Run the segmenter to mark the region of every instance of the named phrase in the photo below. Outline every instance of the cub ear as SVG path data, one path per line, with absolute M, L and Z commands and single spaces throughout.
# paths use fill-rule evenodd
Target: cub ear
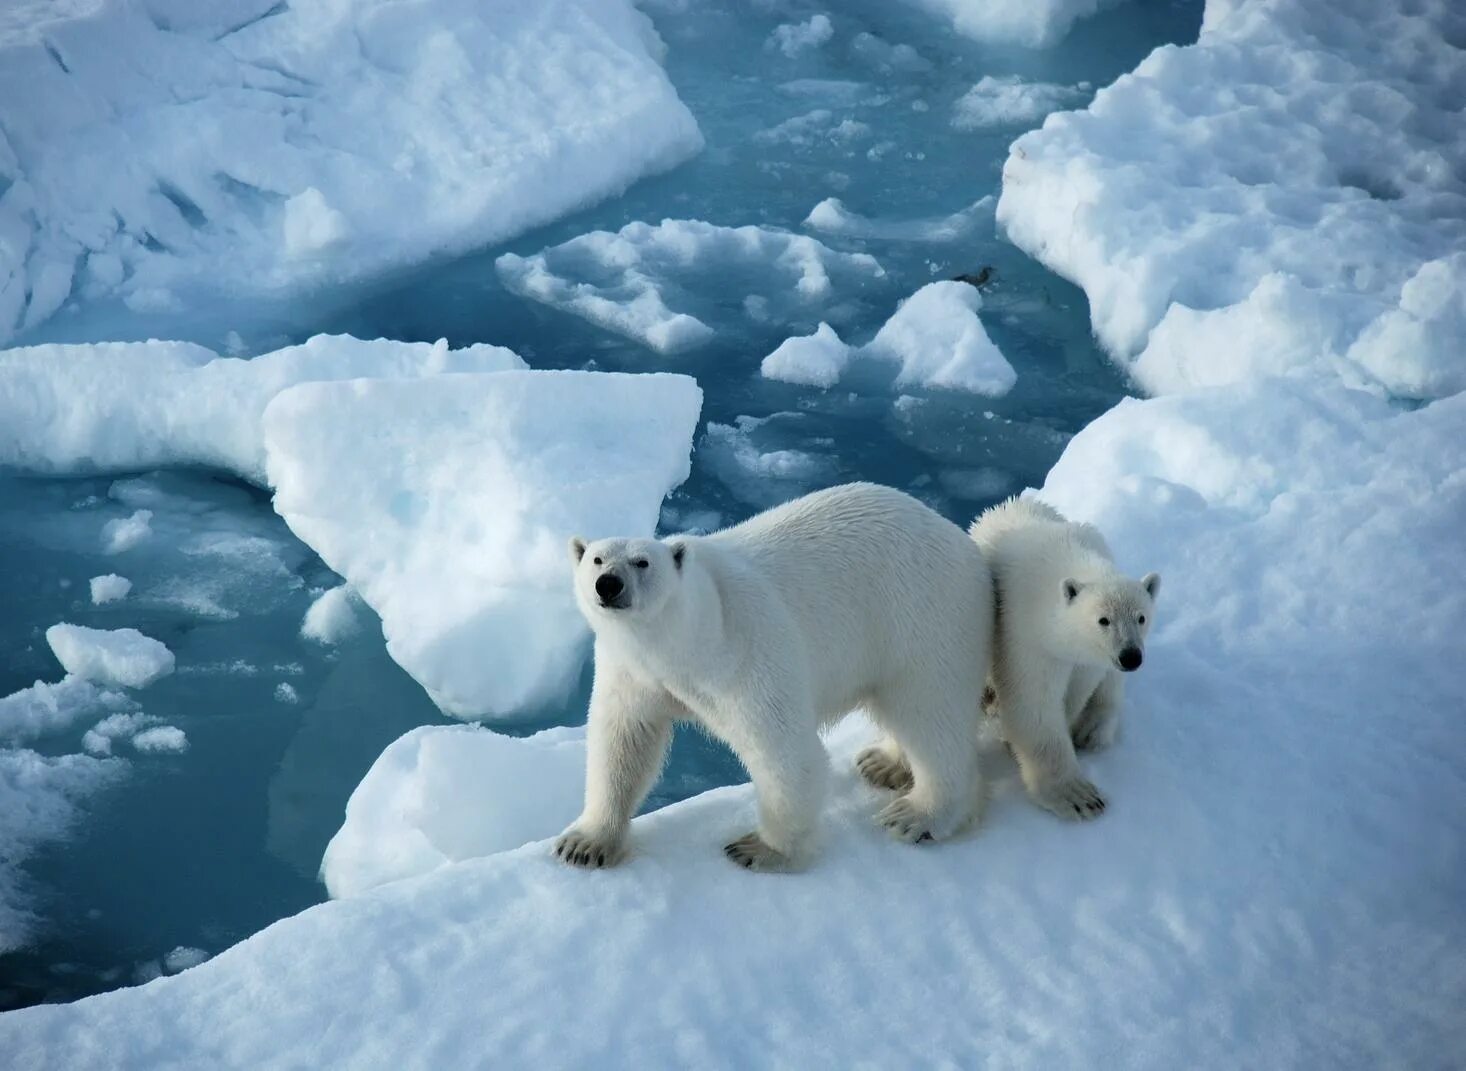
M 1158 593 L 1161 583 L 1161 579 L 1159 574 L 1155 572 L 1149 572 L 1142 578 L 1141 583 L 1146 590 L 1149 596 L 1154 600 Z
M 677 570 L 681 571 L 687 552 L 688 548 L 686 543 L 679 541 L 669 544 L 674 564 Z
M 587 548 L 587 543 L 582 537 L 574 536 L 569 541 L 568 548 L 572 563 L 579 564 L 583 557 Z
M 1083 589 L 1083 584 L 1072 578 L 1066 578 L 1061 583 L 1061 590 L 1066 603 L 1067 604 L 1073 603 Z

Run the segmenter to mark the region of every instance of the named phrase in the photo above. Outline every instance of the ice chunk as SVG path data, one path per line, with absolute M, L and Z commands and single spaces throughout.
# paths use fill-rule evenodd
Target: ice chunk
M 786 340 L 763 360 L 760 373 L 765 377 L 792 383 L 828 388 L 838 381 L 850 359 L 851 350 L 827 324 L 821 323 L 813 335 L 792 337 Z
M 658 63 L 664 47 L 646 18 L 627 0 L 514 0 L 486 5 L 472 0 L 424 0 L 406 7 L 353 0 L 324 4 L 242 0 L 204 4 L 97 0 L 87 3 L 10 5 L 0 43 L 0 234 L 11 255 L 0 281 L 0 342 L 43 321 L 65 303 L 120 296 L 134 311 L 185 311 L 213 298 L 248 305 L 500 242 L 681 162 L 701 147 L 699 131 Z
M 138 509 L 126 518 L 115 518 L 105 523 L 102 530 L 102 543 L 104 553 L 111 554 L 121 553 L 134 547 L 148 538 L 152 532 L 151 525 L 152 511 L 147 509 Z
M 815 206 L 804 221 L 804 226 L 826 233 L 856 238 L 927 242 L 949 242 L 966 238 L 984 224 L 990 225 L 995 202 L 991 196 L 985 196 L 967 208 L 943 217 L 903 220 L 889 220 L 869 218 L 850 211 L 839 198 L 830 197 Z
M 455 375 L 415 381 L 364 381 L 300 386 L 280 395 L 265 414 L 265 434 L 276 508 L 294 530 L 381 616 L 391 655 L 450 713 L 466 716 L 505 715 L 559 695 L 575 677 L 584 654 L 585 630 L 573 601 L 564 542 L 572 535 L 651 534 L 663 495 L 684 479 L 702 394 L 689 377 L 558 372 L 510 372 L 483 376 Z
M 168 973 L 173 974 L 192 968 L 206 961 L 209 957 L 207 952 L 199 948 L 188 946 L 177 946 L 163 958 L 163 967 Z
M 1232 0 L 1208 5 L 1200 39 L 1193 47 L 1158 49 L 1134 71 L 1100 92 L 1086 111 L 1059 114 L 1015 143 L 1006 164 L 997 220 L 1015 243 L 1087 291 L 1096 336 L 1149 393 L 1244 382 L 1272 374 L 1327 381 L 1418 400 L 1450 395 L 1466 382 L 1459 344 L 1466 277 L 1466 161 L 1460 136 L 1460 16 L 1456 4 L 1433 0 L 1412 7 L 1319 1 Z
M 982 42 L 1020 45 L 1035 48 L 1052 46 L 1066 34 L 1074 22 L 1120 2 L 1120 0 L 905 0 L 910 4 L 925 8 L 950 21 L 959 33 Z
M 159 724 L 159 718 L 139 712 L 114 714 L 102 720 L 84 734 L 82 741 L 83 749 L 90 755 L 101 757 L 111 755 L 114 741 L 121 739 L 130 739 L 147 728 Z
M 676 353 L 708 342 L 714 331 L 692 312 L 672 307 L 701 287 L 713 301 L 721 301 L 732 285 L 745 284 L 732 292 L 764 296 L 771 316 L 783 320 L 796 311 L 801 315 L 831 297 L 837 285 L 856 286 L 885 274 L 870 255 L 835 252 L 811 237 L 756 226 L 724 227 L 697 220 L 665 220 L 657 226 L 634 221 L 617 232 L 594 231 L 526 258 L 506 253 L 495 262 L 503 285 L 520 295 L 576 315 L 647 345 L 660 353 Z
M 81 720 L 105 712 L 129 709 L 133 705 L 125 695 L 105 689 L 79 676 L 69 675 L 55 684 L 38 681 L 29 687 L 0 699 L 0 743 L 24 743 L 39 737 L 67 729 Z
M 834 34 L 833 24 L 827 15 L 815 14 L 803 23 L 788 23 L 777 26 L 769 38 L 768 47 L 780 50 L 787 58 L 794 58 L 811 49 L 818 48 L 828 42 Z
M 767 508 L 812 490 L 838 482 L 838 465 L 832 456 L 784 446 L 783 429 L 790 423 L 802 422 L 807 417 L 797 413 L 777 413 L 767 417 L 738 416 L 733 426 L 709 422 L 699 453 L 709 468 L 741 501 L 759 508 Z
M 46 639 L 53 652 L 68 674 L 107 685 L 142 688 L 173 672 L 174 656 L 164 644 L 131 628 L 103 630 L 62 623 L 47 628 Z
M 290 705 L 298 703 L 300 699 L 298 692 L 289 682 L 279 682 L 274 691 L 275 701 Z
M 356 633 L 361 626 L 354 605 L 356 597 L 349 584 L 342 584 L 328 590 L 318 596 L 308 609 L 301 626 L 302 636 L 322 644 L 334 645 Z
M 1030 82 L 1016 76 L 985 76 L 954 104 L 952 125 L 961 131 L 1001 126 L 1034 125 L 1051 112 L 1078 104 L 1087 95 L 1079 87 L 1043 82 Z
M 132 587 L 131 581 L 117 574 L 108 574 L 91 578 L 89 585 L 91 601 L 95 605 L 101 605 L 120 600 L 128 595 Z
M 992 396 L 1003 395 L 1016 383 L 1016 373 L 988 336 L 978 316 L 982 298 L 976 288 L 964 282 L 942 281 L 926 285 L 906 300 L 860 353 L 899 364 L 895 384 L 899 389 L 917 386 L 959 389 Z
M 435 344 L 317 335 L 306 342 L 248 360 L 218 357 L 202 347 L 180 343 L 113 343 L 39 346 L 0 351 L 0 464 L 37 472 L 62 474 L 186 465 L 218 467 L 260 484 L 265 477 L 259 419 L 268 403 L 281 389 L 304 382 L 358 378 L 410 378 L 450 372 L 486 372 L 525 367 L 510 350 L 483 344 L 450 350 L 445 340 Z
M 187 740 L 184 731 L 172 726 L 160 726 L 143 730 L 131 738 L 131 747 L 140 752 L 168 752 L 177 753 L 187 750 Z
M 384 751 L 348 800 L 344 824 L 327 846 L 320 873 L 332 898 L 356 896 L 391 881 L 418 876 L 448 864 L 512 849 L 557 834 L 579 815 L 584 795 L 585 761 L 584 729 L 551 729 L 526 738 L 513 738 L 473 726 L 423 726 L 401 737 Z

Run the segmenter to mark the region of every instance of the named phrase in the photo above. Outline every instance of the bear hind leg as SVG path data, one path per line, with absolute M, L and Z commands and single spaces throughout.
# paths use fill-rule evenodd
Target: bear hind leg
M 911 780 L 902 795 L 888 804 L 877 814 L 877 821 L 899 839 L 912 843 L 946 839 L 961 831 L 980 815 L 985 794 L 978 763 L 977 690 L 970 706 L 954 704 L 949 696 L 919 684 L 888 690 L 871 706 L 874 719 L 889 733 L 911 772 Z

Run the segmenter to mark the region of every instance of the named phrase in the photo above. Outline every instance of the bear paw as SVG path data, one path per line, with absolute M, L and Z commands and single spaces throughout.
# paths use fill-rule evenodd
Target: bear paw
M 1079 775 L 1037 790 L 1033 794 L 1036 802 L 1056 815 L 1067 820 L 1077 821 L 1093 819 L 1105 811 L 1105 800 L 1093 784 Z
M 934 823 L 932 814 L 920 807 L 907 795 L 892 801 L 877 814 L 877 821 L 899 839 L 908 843 L 920 843 L 935 839 L 932 827 Z
M 881 747 L 870 747 L 861 752 L 856 759 L 856 768 L 865 780 L 874 787 L 903 792 L 911 788 L 914 782 L 912 771 L 908 762 L 903 757 L 894 757 Z
M 555 846 L 555 856 L 570 865 L 587 868 L 599 868 L 613 866 L 622 858 L 623 848 L 621 841 L 603 837 L 596 837 L 572 827 L 559 837 Z
M 767 845 L 756 831 L 737 839 L 724 847 L 724 853 L 730 860 L 746 869 L 764 871 L 779 871 L 789 869 L 790 861 L 788 857 Z

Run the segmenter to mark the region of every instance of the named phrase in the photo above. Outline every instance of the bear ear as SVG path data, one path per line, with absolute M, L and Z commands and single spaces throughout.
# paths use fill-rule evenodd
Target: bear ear
M 1141 583 L 1146 590 L 1151 599 L 1155 599 L 1160 588 L 1161 580 L 1160 575 L 1155 572 L 1149 572 L 1142 578 Z
M 583 557 L 587 548 L 587 543 L 582 537 L 574 536 L 569 541 L 568 548 L 572 563 L 579 564 Z
M 674 564 L 677 570 L 681 571 L 687 552 L 687 544 L 683 542 L 679 541 L 669 544 Z
M 1083 588 L 1083 584 L 1072 578 L 1065 578 L 1061 584 L 1061 589 L 1066 603 L 1071 603 L 1076 599 Z

